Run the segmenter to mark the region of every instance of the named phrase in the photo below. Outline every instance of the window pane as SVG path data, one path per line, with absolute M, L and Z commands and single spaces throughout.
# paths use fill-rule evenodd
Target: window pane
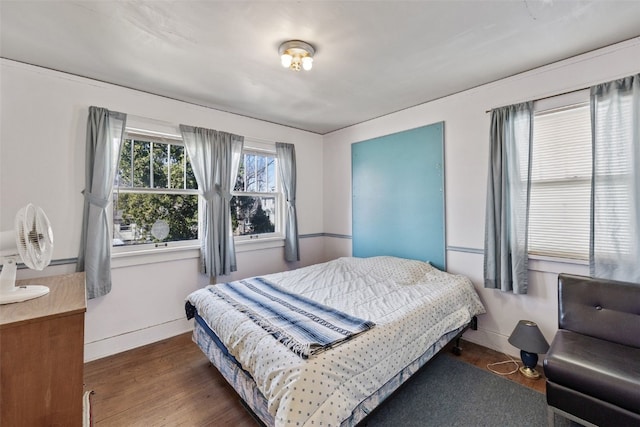
M 246 154 L 244 157 L 244 191 L 249 192 L 257 192 L 256 174 L 257 176 L 256 163 L 256 155 L 250 154 Z
M 605 207 L 614 211 L 617 215 L 601 215 L 597 218 L 599 221 L 596 228 L 595 250 L 602 255 L 609 254 L 613 257 L 623 254 L 633 254 L 634 236 L 630 231 L 629 219 L 633 217 L 636 206 L 632 206 L 633 198 L 629 197 L 630 188 L 635 186 L 633 174 L 625 176 L 598 177 L 598 184 L 607 189 L 599 191 L 596 201 L 600 210 Z
M 263 156 L 256 156 L 256 170 L 257 192 L 267 192 L 267 177 L 266 158 Z
M 133 141 L 133 165 L 134 169 L 133 174 L 133 186 L 139 188 L 150 188 L 150 175 L 151 171 L 150 166 L 150 153 L 151 145 L 149 142 L 141 141 Z
M 276 162 L 274 157 L 268 157 L 267 170 L 267 187 L 266 192 L 276 192 L 276 173 L 275 166 Z
M 132 187 L 131 174 L 132 146 L 132 141 L 129 139 L 125 139 L 122 144 L 120 156 L 118 170 L 115 176 L 114 185 L 116 187 Z
M 257 154 L 245 154 L 240 165 L 234 191 L 245 192 L 277 192 L 277 181 L 276 158 L 273 156 Z
M 137 193 L 114 193 L 113 246 L 144 244 L 156 242 L 167 242 L 198 239 L 198 196 L 192 194 L 184 195 Z M 166 238 L 159 240 L 152 235 L 152 226 L 159 220 L 164 220 L 169 226 L 168 234 Z
M 185 150 L 183 146 L 175 145 L 171 145 L 170 148 L 169 164 L 170 182 L 170 188 L 177 189 L 184 189 L 185 177 L 184 159 L 185 155 Z
M 168 144 L 153 143 L 153 188 L 168 188 L 168 157 L 167 153 L 168 149 Z
M 231 201 L 232 223 L 235 236 L 254 234 L 269 233 L 275 231 L 276 202 L 276 197 L 245 196 L 234 196 Z
M 591 173 L 591 137 L 590 114 L 588 105 L 546 114 L 535 115 L 534 124 L 533 159 L 532 181 L 543 180 L 571 179 L 577 177 L 589 177 Z
M 244 161 L 241 161 L 241 162 L 236 179 L 234 190 L 239 192 L 244 191 Z
M 188 156 L 185 157 L 187 157 L 185 161 L 186 163 L 186 189 L 196 189 L 198 188 L 197 183 L 192 167 L 191 163 L 188 158 Z
M 590 203 L 590 180 L 584 180 L 561 183 L 533 183 L 531 190 L 531 201 L 529 215 L 530 234 L 529 239 L 529 253 L 533 254 L 576 259 L 588 259 L 590 216 L 589 215 Z

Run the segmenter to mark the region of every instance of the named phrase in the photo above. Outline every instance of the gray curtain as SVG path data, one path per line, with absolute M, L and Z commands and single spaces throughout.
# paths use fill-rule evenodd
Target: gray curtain
M 182 135 L 193 169 L 203 203 L 202 227 L 200 231 L 201 247 L 201 271 L 209 276 L 211 283 L 215 283 L 216 277 L 229 274 L 237 269 L 230 210 L 231 192 L 234 187 L 243 149 L 244 137 L 219 131 L 202 128 L 180 125 Z
M 484 287 L 494 288 L 519 294 L 527 294 L 528 282 L 528 215 L 530 194 L 531 152 L 533 129 L 533 110 L 531 102 L 519 104 L 491 110 L 490 148 L 485 225 Z
M 291 144 L 276 142 L 276 150 L 281 180 L 286 203 L 285 220 L 285 261 L 300 261 L 297 222 L 296 201 L 296 169 L 295 146 Z
M 590 274 L 596 277 L 640 283 L 640 73 L 632 76 L 595 86 L 591 88 L 591 112 L 593 155 L 591 206 L 590 264 Z
M 107 208 L 109 204 L 120 153 L 120 149 L 126 124 L 126 114 L 91 106 L 89 110 L 87 129 L 84 201 L 84 207 L 81 240 L 77 266 L 77 271 L 84 271 L 86 278 L 87 298 L 91 299 L 105 295 L 111 291 L 111 253 L 112 241 L 109 231 L 110 220 L 108 216 Z

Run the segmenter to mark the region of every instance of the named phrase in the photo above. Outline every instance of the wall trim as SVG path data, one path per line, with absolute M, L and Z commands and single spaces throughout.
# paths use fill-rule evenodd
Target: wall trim
M 77 262 L 78 258 L 76 257 L 74 258 L 67 258 L 52 260 L 48 266 L 57 266 L 62 265 L 77 264 Z M 21 263 L 15 263 L 17 264 L 17 268 L 18 270 L 22 270 L 29 269 L 24 263 L 20 262 Z M 0 272 L 2 269 L 2 265 L 0 265 Z
M 343 239 L 347 239 L 351 240 L 353 236 L 349 235 L 333 233 L 322 233 L 323 238 L 324 237 L 339 238 Z
M 480 254 L 484 255 L 484 250 L 482 249 L 466 247 L 452 246 L 447 246 L 447 251 L 460 252 L 469 253 Z
M 329 237 L 339 237 L 351 239 L 351 236 L 340 235 L 328 233 L 311 233 L 307 234 L 299 235 L 299 238 Z M 75 258 L 64 258 L 51 260 L 49 266 L 57 266 L 62 265 L 77 264 L 78 258 L 74 257 Z M 17 269 L 28 269 L 28 267 L 23 263 L 17 263 Z M 0 272 L 3 266 L 0 263 Z
M 307 234 L 299 234 L 298 237 L 301 238 L 306 238 L 323 237 L 324 235 L 324 233 L 311 233 Z
M 351 240 L 352 236 L 350 235 L 334 233 L 327 233 L 324 232 L 320 233 L 299 234 L 299 239 L 310 238 L 326 237 L 333 238 L 347 239 Z M 479 254 L 484 255 L 484 249 L 456 246 L 447 246 L 446 249 L 448 251 L 468 253 Z M 51 261 L 50 266 L 66 265 L 71 264 L 76 264 L 78 259 L 77 257 L 73 258 L 65 258 L 53 260 Z M 24 269 L 28 268 L 22 263 L 18 263 L 18 269 Z
M 327 233 L 324 232 L 320 233 L 299 234 L 299 239 L 310 238 L 327 237 L 331 238 L 352 239 L 351 235 L 332 233 Z M 459 246 L 447 246 L 446 249 L 448 251 L 468 253 L 479 254 L 484 255 L 484 249 Z M 66 258 L 51 260 L 50 266 L 66 265 L 71 264 L 76 264 L 79 258 L 75 257 L 76 258 Z M 26 269 L 27 267 L 22 263 L 18 263 L 18 269 Z M 1 264 L 0 269 L 1 271 Z

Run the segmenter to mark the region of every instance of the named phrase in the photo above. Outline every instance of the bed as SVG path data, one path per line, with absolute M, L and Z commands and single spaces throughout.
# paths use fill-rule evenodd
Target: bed
M 470 280 L 463 276 L 443 272 L 425 262 L 385 256 L 366 258 L 347 257 L 290 271 L 266 275 L 251 281 L 234 282 L 238 287 L 264 284 L 284 294 L 278 301 L 291 295 L 309 304 L 315 304 L 351 319 L 362 319 L 364 327 L 343 340 L 305 352 L 257 320 L 252 310 L 220 293 L 220 285 L 209 286 L 191 293 L 186 300 L 187 318 L 195 318 L 193 340 L 238 393 L 244 402 L 265 425 L 272 426 L 307 425 L 350 426 L 357 424 L 451 340 L 457 337 L 485 310 Z

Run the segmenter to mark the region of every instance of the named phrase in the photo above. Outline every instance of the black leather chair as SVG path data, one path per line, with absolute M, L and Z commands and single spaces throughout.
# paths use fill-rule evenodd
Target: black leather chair
M 556 413 L 586 426 L 640 426 L 640 284 L 636 284 L 564 274 L 558 276 L 558 314 L 559 328 L 544 361 L 544 369 L 546 377 L 546 395 L 549 411 L 549 424 L 553 425 Z

